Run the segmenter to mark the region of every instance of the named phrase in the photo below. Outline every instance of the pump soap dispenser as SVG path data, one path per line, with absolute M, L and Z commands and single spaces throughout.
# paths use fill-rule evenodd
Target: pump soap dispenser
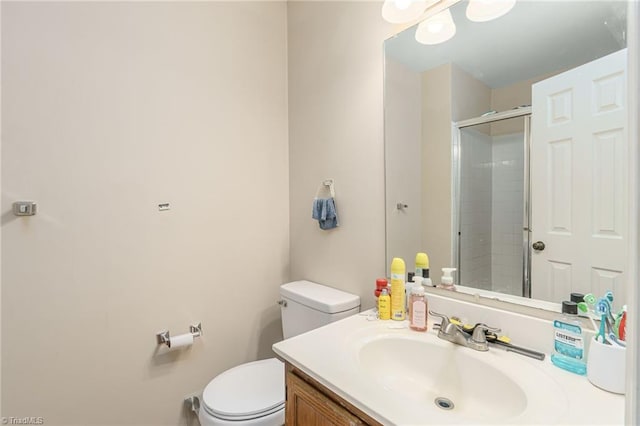
M 441 280 L 441 284 L 436 287 L 447 290 L 454 291 L 456 290 L 455 287 L 453 280 L 452 273 L 453 272 L 457 270 L 456 268 L 442 268 L 443 275 L 442 276 Z

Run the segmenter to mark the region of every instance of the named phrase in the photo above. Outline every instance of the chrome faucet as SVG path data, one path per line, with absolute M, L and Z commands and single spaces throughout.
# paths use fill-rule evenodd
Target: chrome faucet
M 477 324 L 474 329 L 471 335 L 464 332 L 461 327 L 451 322 L 447 316 L 430 310 L 429 314 L 442 319 L 438 333 L 438 338 L 479 351 L 488 351 L 488 343 L 486 338 L 485 331 L 500 332 L 500 329 L 490 327 L 484 324 Z

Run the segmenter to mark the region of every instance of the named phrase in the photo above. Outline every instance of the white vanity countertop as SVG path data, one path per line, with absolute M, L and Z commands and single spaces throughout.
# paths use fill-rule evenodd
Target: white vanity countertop
M 275 353 L 282 359 L 287 361 L 384 425 L 455 424 L 465 423 L 470 424 L 624 424 L 624 397 L 601 390 L 592 385 L 585 376 L 579 376 L 555 367 L 547 356 L 544 361 L 539 361 L 493 347 L 487 352 L 479 352 L 438 339 L 431 326 L 441 320 L 429 318 L 429 331 L 425 333 L 414 332 L 408 329 L 405 322 L 370 320 L 370 310 L 278 343 L 273 346 Z M 444 411 L 436 407 L 432 400 L 423 401 L 421 395 L 405 395 L 392 391 L 387 384 L 394 379 L 388 377 L 385 383 L 381 382 L 380 376 L 363 367 L 359 350 L 366 344 L 380 338 L 401 339 L 427 343 L 448 351 L 472 364 L 485 363 L 509 377 L 522 388 L 527 397 L 526 414 L 505 414 L 508 409 L 498 411 L 495 416 L 488 414 L 467 419 L 461 410 Z M 422 362 L 403 367 L 428 371 L 430 360 L 425 358 Z M 549 404 L 548 394 L 560 395 Z M 478 386 L 495 386 L 500 380 Z M 380 372 L 385 371 L 385 365 L 379 365 Z M 477 395 L 478 389 L 468 391 Z

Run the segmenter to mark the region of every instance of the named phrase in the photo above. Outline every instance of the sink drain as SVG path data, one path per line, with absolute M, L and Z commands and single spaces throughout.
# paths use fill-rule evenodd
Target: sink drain
M 439 398 L 435 398 L 434 403 L 435 401 L 436 406 L 444 410 L 451 410 L 455 407 L 454 403 L 450 399 L 442 397 L 437 397 Z

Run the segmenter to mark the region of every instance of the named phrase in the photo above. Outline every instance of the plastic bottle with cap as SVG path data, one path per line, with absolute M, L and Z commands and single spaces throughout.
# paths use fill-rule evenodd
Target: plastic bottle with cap
M 562 317 L 553 321 L 554 335 L 554 352 L 551 356 L 552 363 L 558 367 L 576 374 L 582 375 L 586 375 L 586 366 L 584 340 L 582 325 L 577 316 L 578 311 L 577 304 L 571 301 L 562 301 Z
M 410 329 L 423 332 L 427 330 L 427 303 L 424 288 L 420 285 L 412 288 L 412 292 L 410 302 Z
M 401 321 L 405 320 L 405 306 L 406 302 L 405 289 L 405 262 L 400 258 L 393 258 L 390 269 L 391 275 L 390 279 L 391 289 L 391 319 L 394 320 Z
M 580 303 L 580 302 L 584 302 L 584 294 L 575 292 L 573 292 L 570 294 L 570 298 L 571 302 Z
M 422 281 L 422 286 L 425 288 L 429 287 L 430 288 L 434 286 L 432 281 L 429 275 L 429 261 L 427 256 L 426 261 L 426 268 L 422 269 L 423 276 Z
M 429 259 L 426 253 L 420 252 L 416 254 L 415 263 L 415 275 L 424 278 L 429 278 Z
M 454 268 L 442 268 L 443 275 L 442 276 L 441 280 L 441 284 L 437 286 L 439 288 L 452 291 L 455 291 L 455 287 L 453 279 L 452 273 L 458 269 Z
M 387 280 L 384 278 L 380 278 L 376 279 L 376 289 L 374 292 L 375 297 L 377 298 L 381 295 L 382 290 L 387 288 L 388 284 Z
M 409 281 L 405 284 L 406 296 L 406 315 L 410 317 L 411 311 L 411 301 L 410 301 L 412 294 L 413 289 L 417 287 L 422 288 L 422 277 L 411 273 L 408 274 L 410 282 Z
M 391 317 L 391 302 L 390 297 L 386 288 L 383 288 L 378 299 L 378 314 L 380 320 L 389 320 Z
M 413 282 L 413 277 L 414 279 L 415 273 L 413 272 L 408 272 L 407 275 L 407 282 Z

